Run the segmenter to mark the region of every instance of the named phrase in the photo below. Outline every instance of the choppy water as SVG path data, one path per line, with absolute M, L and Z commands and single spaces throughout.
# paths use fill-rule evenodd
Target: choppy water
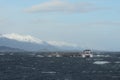
M 10 53 L 10 54 L 1 53 L 0 58 L 0 80 L 120 80 L 120 54 L 112 54 L 108 56 L 110 57 L 103 57 L 105 56 L 99 57 L 90 58 L 84 59 L 86 58 L 82 58 L 76 57 L 78 58 L 66 57 L 57 57 L 59 58 L 51 57 L 42 57 L 35 55 L 17 54 Z

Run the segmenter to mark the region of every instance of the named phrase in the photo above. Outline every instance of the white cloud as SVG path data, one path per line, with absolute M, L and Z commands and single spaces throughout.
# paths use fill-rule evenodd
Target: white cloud
M 99 9 L 97 8 L 92 4 L 88 3 L 72 3 L 64 1 L 56 0 L 50 0 L 52 1 L 45 2 L 37 5 L 33 5 L 33 6 L 24 10 L 27 12 L 72 12 L 70 13 L 78 12 L 82 12 L 80 13 L 86 12 L 88 12 Z

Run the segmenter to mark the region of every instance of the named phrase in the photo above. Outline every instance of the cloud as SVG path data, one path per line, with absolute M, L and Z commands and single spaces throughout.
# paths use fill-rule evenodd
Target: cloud
M 74 13 L 81 12 L 79 13 L 89 12 L 100 9 L 101 8 L 97 8 L 94 4 L 88 3 L 87 2 L 85 3 L 81 2 L 83 3 L 72 3 L 64 1 L 56 0 L 50 0 L 52 1 L 45 2 L 37 5 L 33 5 L 33 6 L 28 8 L 23 11 L 31 13 L 47 12 L 63 12 L 70 13 Z

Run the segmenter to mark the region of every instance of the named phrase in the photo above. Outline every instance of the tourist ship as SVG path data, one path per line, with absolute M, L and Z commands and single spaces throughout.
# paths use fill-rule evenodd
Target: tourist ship
M 90 50 L 84 50 L 81 55 L 83 58 L 89 58 L 93 57 L 92 51 Z

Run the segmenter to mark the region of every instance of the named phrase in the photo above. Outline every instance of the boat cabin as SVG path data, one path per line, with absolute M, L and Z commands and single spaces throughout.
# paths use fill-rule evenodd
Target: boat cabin
M 82 57 L 84 58 L 88 58 L 93 57 L 92 51 L 90 50 L 84 50 L 82 53 Z

